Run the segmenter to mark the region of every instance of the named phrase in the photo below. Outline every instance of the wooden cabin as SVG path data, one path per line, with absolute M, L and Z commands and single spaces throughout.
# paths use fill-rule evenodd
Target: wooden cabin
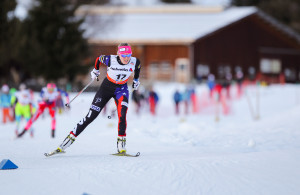
M 251 79 L 259 79 L 271 82 L 278 82 L 282 78 L 289 82 L 296 82 L 300 80 L 300 36 L 289 28 L 281 24 L 277 21 L 254 7 L 234 7 L 226 9 L 222 7 L 203 7 L 196 5 L 169 5 L 167 6 L 136 7 L 96 6 L 81 6 L 75 13 L 79 16 L 85 16 L 86 20 L 83 26 L 91 47 L 93 58 L 101 54 L 115 54 L 119 43 L 124 42 L 131 43 L 133 50 L 133 55 L 141 60 L 142 66 L 141 78 L 152 81 L 153 80 L 188 82 L 205 78 L 211 73 L 217 76 L 215 78 L 223 79 L 225 75 L 229 73 L 234 76 L 238 71 L 242 71 L 245 77 Z
M 252 14 L 244 18 L 226 26 L 198 39 L 193 43 L 194 47 L 194 71 L 198 77 L 202 77 L 201 69 L 209 68 L 209 70 L 220 78 L 225 77 L 226 72 L 230 72 L 233 76 L 239 69 L 250 79 L 255 79 L 264 80 L 270 83 L 278 83 L 283 75 L 287 82 L 296 82 L 300 80 L 300 36 L 260 11 L 257 11 Z

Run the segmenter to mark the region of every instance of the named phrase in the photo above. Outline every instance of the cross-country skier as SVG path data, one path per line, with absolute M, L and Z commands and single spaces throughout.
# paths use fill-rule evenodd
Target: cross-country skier
M 0 94 L 0 108 L 2 108 L 2 114 L 3 120 L 2 120 L 5 125 L 6 122 L 8 118 L 9 121 L 13 121 L 13 117 L 11 115 L 11 110 L 10 106 L 11 96 L 9 93 L 9 86 L 5 84 L 4 84 L 1 89 L 1 90 L 3 94 Z
M 53 139 L 55 136 L 55 130 L 56 124 L 55 113 L 56 115 L 55 104 L 57 97 L 58 99 L 59 94 L 59 90 L 54 83 L 48 83 L 46 87 L 43 88 L 40 94 L 40 95 L 42 99 L 43 100 L 38 103 L 38 108 L 34 115 L 33 115 L 27 123 L 24 129 L 17 137 L 21 137 L 29 130 L 32 125 L 39 117 L 44 111 L 47 107 L 49 111 L 49 113 L 52 119 L 51 124 L 51 135 Z
M 154 117 L 156 114 L 156 107 L 159 100 L 159 98 L 157 94 L 154 90 L 152 86 L 149 93 L 149 100 L 150 112 Z
M 180 111 L 179 113 L 179 103 L 181 102 L 182 98 L 182 96 L 180 92 L 178 91 L 180 90 L 176 90 L 173 96 L 173 97 L 175 104 L 175 114 L 178 115 L 179 115 Z
M 128 89 L 127 82 L 131 74 L 134 72 L 134 77 L 132 86 L 134 90 L 138 89 L 140 84 L 139 80 L 140 68 L 140 61 L 136 57 L 132 57 L 132 53 L 131 46 L 127 43 L 122 43 L 118 45 L 117 55 L 101 55 L 96 58 L 95 65 L 94 69 L 91 72 L 91 78 L 96 79 L 100 75 L 99 68 L 101 64 L 107 66 L 107 74 L 96 94 L 94 98 L 87 114 L 82 120 L 77 123 L 73 129 L 63 142 L 58 148 L 55 153 L 65 152 L 63 151 L 72 144 L 77 136 L 96 118 L 107 103 L 111 98 L 114 98 L 117 107 L 118 117 L 118 128 L 117 149 L 118 153 L 126 153 L 126 128 L 127 124 L 126 117 L 128 107 L 129 93 Z
M 19 132 L 19 128 L 22 117 L 28 122 L 34 112 L 35 108 L 33 103 L 33 99 L 32 98 L 29 90 L 27 89 L 25 84 L 21 84 L 19 88 L 20 90 L 15 93 L 14 100 L 15 107 L 16 129 L 16 134 L 17 136 Z M 33 130 L 31 127 L 30 134 L 33 138 Z

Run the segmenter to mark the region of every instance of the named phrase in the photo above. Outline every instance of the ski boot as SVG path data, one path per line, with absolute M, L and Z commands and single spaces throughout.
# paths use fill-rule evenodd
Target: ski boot
M 22 132 L 16 136 L 18 137 L 16 138 L 21 138 L 27 131 L 28 130 L 24 128 Z
M 65 139 L 61 145 L 58 147 L 62 150 L 64 150 L 68 147 L 75 141 L 76 137 L 73 133 L 70 133 Z
M 30 131 L 30 134 L 31 138 L 34 138 L 34 134 L 33 131 Z
M 43 154 L 47 157 L 57 154 L 61 153 L 65 153 L 64 149 L 63 151 L 59 146 L 57 149 L 51 152 Z
M 43 154 L 48 157 L 53 155 L 61 153 L 65 153 L 64 149 L 65 150 L 68 147 L 75 141 L 76 137 L 74 134 L 70 133 L 65 139 L 61 145 L 55 150 L 49 153 L 47 153 Z
M 118 137 L 117 142 L 117 147 L 118 153 L 126 153 L 126 146 L 125 148 L 126 144 L 126 137 L 122 136 L 124 137 Z

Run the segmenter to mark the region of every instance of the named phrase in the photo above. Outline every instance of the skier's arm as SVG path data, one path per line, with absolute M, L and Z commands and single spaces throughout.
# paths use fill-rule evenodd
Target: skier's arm
M 100 56 L 96 58 L 94 69 L 91 72 L 91 78 L 93 79 L 97 78 L 98 81 L 98 76 L 100 75 L 100 71 L 99 70 L 101 63 L 107 66 L 110 66 L 110 56 L 104 55 L 100 55 Z
M 42 100 L 43 101 L 44 92 L 43 88 L 40 92 L 40 97 Z
M 107 65 L 105 66 L 110 66 L 110 55 L 100 55 L 100 56 L 96 58 L 95 65 L 94 69 L 95 68 L 97 70 L 99 70 L 101 63 Z
M 140 61 L 141 60 L 137 59 L 135 67 L 134 76 L 134 80 L 139 80 L 139 76 L 141 67 Z
M 137 90 L 140 84 L 139 80 L 140 68 L 140 61 L 137 59 L 135 67 L 133 82 L 132 86 L 134 90 Z
M 46 97 L 46 94 L 45 96 L 46 92 L 47 89 L 46 88 L 42 88 L 42 89 L 40 93 L 40 97 L 42 102 L 48 103 L 49 101 L 48 97 Z

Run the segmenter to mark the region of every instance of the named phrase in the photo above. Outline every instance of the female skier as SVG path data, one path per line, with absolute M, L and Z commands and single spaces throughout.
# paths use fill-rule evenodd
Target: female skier
M 132 86 L 134 90 L 138 89 L 140 84 L 139 80 L 140 68 L 140 61 L 136 57 L 132 57 L 132 51 L 130 45 L 127 43 L 121 43 L 118 47 L 117 55 L 101 55 L 96 58 L 95 65 L 94 69 L 91 72 L 91 78 L 94 79 L 100 75 L 99 68 L 101 64 L 107 66 L 107 74 L 96 94 L 91 105 L 87 114 L 73 129 L 60 146 L 53 152 L 49 154 L 61 153 L 74 142 L 76 137 L 97 117 L 108 101 L 112 98 L 114 98 L 117 107 L 118 117 L 118 128 L 117 149 L 118 153 L 122 153 L 126 154 L 126 125 L 127 127 L 126 117 L 128 106 L 129 93 L 128 89 L 127 82 L 131 74 L 134 72 L 134 77 Z M 48 154 L 44 155 L 48 156 Z
M 51 135 L 53 139 L 55 136 L 56 119 L 55 117 L 56 113 L 55 106 L 56 101 L 59 95 L 59 91 L 63 91 L 60 89 L 58 89 L 54 83 L 48 83 L 46 88 L 45 86 L 41 91 L 40 96 L 42 100 L 38 103 L 38 108 L 36 112 L 30 119 L 27 123 L 24 129 L 21 133 L 17 135 L 18 138 L 22 137 L 31 127 L 32 125 L 39 117 L 44 111 L 47 107 L 48 108 L 50 116 L 51 116 Z M 68 98 L 66 94 L 66 98 L 68 102 Z
M 33 99 L 31 95 L 29 90 L 27 89 L 25 84 L 21 84 L 19 88 L 20 90 L 16 92 L 14 97 L 15 111 L 16 129 L 15 131 L 17 136 L 19 133 L 19 128 L 21 121 L 22 117 L 28 122 L 30 119 L 35 110 L 34 104 L 33 103 Z M 33 137 L 33 130 L 31 127 L 30 132 L 31 137 Z

